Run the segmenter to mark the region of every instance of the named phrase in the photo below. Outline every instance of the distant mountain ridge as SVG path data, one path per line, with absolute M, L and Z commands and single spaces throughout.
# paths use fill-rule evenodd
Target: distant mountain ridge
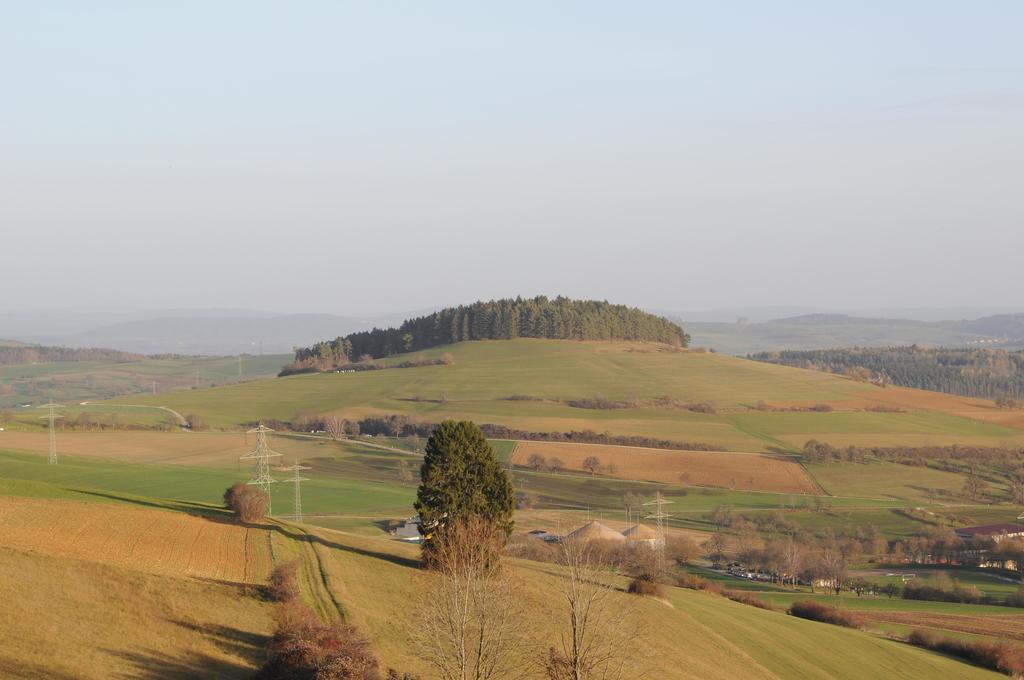
M 695 345 L 711 347 L 720 352 L 737 355 L 786 350 L 816 350 L 849 347 L 876 347 L 918 345 L 926 347 L 983 347 L 1016 349 L 1024 347 L 1024 313 L 990 315 L 972 320 L 928 321 L 850 316 L 845 314 L 811 313 L 752 324 L 740 319 L 735 323 L 709 322 L 691 322 L 686 324 Z
M 53 320 L 43 315 L 0 313 L 0 336 L 34 344 L 70 347 L 111 347 L 124 351 L 141 354 L 225 355 L 290 353 L 297 347 L 306 345 L 325 337 L 332 337 L 399 321 L 391 317 L 350 317 L 327 314 L 282 314 L 245 310 L 163 310 L 146 317 L 138 313 L 96 313 L 96 324 L 91 325 L 88 315 L 72 315 L 68 320 Z

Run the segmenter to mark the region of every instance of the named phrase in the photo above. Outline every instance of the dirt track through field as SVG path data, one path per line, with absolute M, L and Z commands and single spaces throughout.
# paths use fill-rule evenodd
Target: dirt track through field
M 601 474 L 617 478 L 692 485 L 787 493 L 815 494 L 817 488 L 804 469 L 797 463 L 787 458 L 742 453 L 668 450 L 591 444 L 578 444 L 530 441 L 517 443 L 512 456 L 515 465 L 527 466 L 531 455 L 538 454 L 549 460 L 559 458 L 568 470 L 583 471 L 583 461 L 590 456 L 598 458 L 604 468 Z M 609 465 L 614 465 L 614 472 L 609 472 Z
M 88 560 L 161 575 L 189 576 L 241 583 L 263 583 L 272 569 L 267 529 L 245 527 L 178 512 L 154 510 L 117 505 L 9 497 L 0 499 L 0 546 L 26 551 Z

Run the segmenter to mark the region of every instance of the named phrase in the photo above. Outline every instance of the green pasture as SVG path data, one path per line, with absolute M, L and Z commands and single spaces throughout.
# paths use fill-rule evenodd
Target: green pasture
M 0 479 L 4 480 L 3 492 L 12 495 L 52 495 L 104 501 L 104 494 L 140 496 L 220 505 L 224 490 L 233 483 L 250 479 L 250 469 L 234 471 L 217 468 L 125 463 L 80 456 L 62 455 L 59 465 L 48 465 L 44 456 L 4 451 L 0 455 Z M 415 492 L 414 484 L 384 483 L 339 476 L 328 471 L 318 475 L 308 470 L 309 481 L 302 484 L 303 510 L 308 514 L 360 516 L 368 524 L 376 520 L 409 515 Z M 275 515 L 286 515 L 292 513 L 292 485 L 278 481 L 271 492 Z M 278 480 L 287 478 L 288 472 L 272 472 Z
M 956 498 L 960 496 L 965 479 L 964 475 L 929 468 L 884 462 L 865 463 L 806 464 L 805 467 L 826 492 L 835 495 L 897 498 L 917 502 L 922 502 L 949 497 Z
M 461 343 L 419 353 L 415 357 L 432 358 L 447 353 L 454 357 L 454 364 L 360 372 L 305 375 L 154 395 L 132 395 L 132 403 L 166 405 L 182 413 L 197 413 L 214 427 L 232 428 L 261 419 L 292 420 L 298 413 L 335 414 L 353 419 L 375 414 L 403 413 L 418 421 L 435 422 L 448 418 L 469 419 L 534 431 L 585 430 L 705 443 L 724 449 L 758 451 L 777 446 L 795 452 L 809 438 L 871 437 L 873 443 L 902 443 L 908 438 L 940 439 L 965 443 L 992 444 L 1024 437 L 1024 432 L 938 412 L 879 413 L 854 411 L 818 412 L 762 412 L 750 410 L 759 401 L 778 402 L 841 401 L 872 396 L 883 389 L 820 372 L 762 363 L 715 354 L 677 352 L 646 345 L 518 339 Z M 640 404 L 635 408 L 603 409 L 573 408 L 567 401 L 597 397 Z M 657 408 L 649 401 L 665 396 L 680 404 L 711 403 L 715 413 L 698 413 L 679 407 Z M 405 355 L 381 361 L 389 365 L 411 358 Z M 509 400 L 513 395 L 526 395 L 539 400 Z

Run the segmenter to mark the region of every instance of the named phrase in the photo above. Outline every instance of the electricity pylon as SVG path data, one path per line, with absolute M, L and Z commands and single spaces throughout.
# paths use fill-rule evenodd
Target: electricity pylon
M 57 464 L 58 460 L 57 456 L 55 426 L 55 419 L 64 417 L 55 412 L 61 405 L 54 404 L 51 399 L 50 403 L 39 408 L 48 408 L 48 414 L 40 417 L 49 421 L 49 445 L 48 464 Z
M 646 516 L 647 519 L 655 519 L 657 530 L 657 545 L 659 564 L 659 570 L 663 570 L 664 565 L 665 543 L 664 520 L 672 516 L 663 512 L 663 506 L 674 502 L 664 499 L 660 491 L 658 491 L 654 500 L 643 503 L 644 506 L 653 506 L 654 511 Z
M 295 464 L 282 470 L 293 472 L 293 477 L 284 481 L 294 484 L 293 520 L 299 523 L 303 523 L 303 514 L 301 500 L 301 482 L 310 480 L 300 476 L 300 471 L 312 469 L 310 467 L 299 464 L 298 459 L 296 459 Z
M 247 483 L 257 486 L 267 495 L 268 507 L 267 514 L 272 515 L 270 485 L 277 482 L 270 476 L 270 459 L 283 455 L 270 449 L 267 440 L 267 434 L 274 431 L 260 423 L 258 427 L 247 432 L 256 434 L 256 447 L 252 452 L 240 457 L 240 460 L 253 460 L 255 464 L 255 477 Z

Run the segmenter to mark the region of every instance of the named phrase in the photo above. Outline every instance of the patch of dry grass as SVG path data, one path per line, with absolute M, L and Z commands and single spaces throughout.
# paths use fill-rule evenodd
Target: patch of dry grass
M 240 583 L 263 584 L 271 569 L 268 531 L 181 513 L 119 505 L 48 499 L 0 497 L 0 546 L 58 557 L 78 558 L 153 574 L 195 577 Z
M 144 678 L 154 680 L 195 677 L 250 678 L 263 659 L 265 641 L 271 630 L 271 605 L 254 598 L 244 587 L 198 579 L 160 576 L 68 557 L 23 552 L 0 547 L 0 601 L 4 604 L 0 623 L 0 677 L 13 679 L 84 680 L 118 678 Z
M 584 472 L 582 462 L 589 457 L 597 457 L 605 467 L 603 475 L 619 478 L 659 482 L 786 493 L 816 493 L 816 486 L 800 465 L 789 459 L 766 455 L 723 452 L 681 451 L 589 444 L 576 444 L 549 442 L 519 442 L 512 454 L 514 463 L 525 466 L 531 454 L 539 454 L 548 459 L 559 458 L 569 470 Z M 614 465 L 614 472 L 609 472 L 608 465 Z

